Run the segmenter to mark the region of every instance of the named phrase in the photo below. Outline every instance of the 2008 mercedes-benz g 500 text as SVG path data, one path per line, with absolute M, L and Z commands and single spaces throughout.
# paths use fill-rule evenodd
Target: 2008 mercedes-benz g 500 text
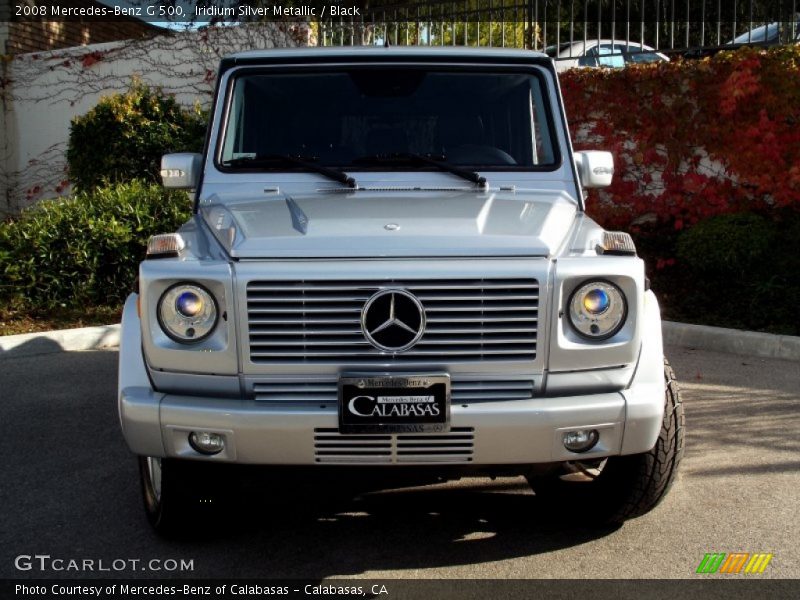
M 146 511 L 155 529 L 168 530 L 223 489 L 202 477 L 212 463 L 378 467 L 390 475 L 415 466 L 443 473 L 524 474 L 541 500 L 581 499 L 579 513 L 597 522 L 619 521 L 650 511 L 670 488 L 682 453 L 683 411 L 672 374 L 663 356 L 659 309 L 629 235 L 604 230 L 584 213 L 585 190 L 609 185 L 614 171 L 610 153 L 572 150 L 553 63 L 532 51 L 453 48 L 352 48 L 245 52 L 222 60 L 205 153 L 164 155 L 161 171 L 165 187 L 194 189 L 194 216 L 177 232 L 152 237 L 140 270 L 138 294 L 129 296 L 123 315 L 118 402 L 124 439 L 139 459 Z

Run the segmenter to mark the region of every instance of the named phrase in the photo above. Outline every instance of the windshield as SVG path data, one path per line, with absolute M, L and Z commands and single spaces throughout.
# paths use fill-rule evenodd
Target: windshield
M 545 53 L 552 58 L 556 58 L 558 54 L 565 51 L 575 44 L 568 42 L 564 42 L 557 46 L 555 45 L 548 46 L 545 50 Z M 569 56 L 573 55 L 570 51 Z
M 306 170 L 299 162 L 244 160 L 262 157 L 289 156 L 322 165 L 350 170 L 387 169 L 368 159 L 414 154 L 450 164 L 481 168 L 531 168 L 555 166 L 556 156 L 542 84 L 536 74 L 524 73 L 437 71 L 394 67 L 348 71 L 300 73 L 258 73 L 238 75 L 234 80 L 218 162 L 227 169 Z M 413 169 L 434 168 L 422 161 L 414 162 Z M 394 168 L 409 169 L 409 163 Z

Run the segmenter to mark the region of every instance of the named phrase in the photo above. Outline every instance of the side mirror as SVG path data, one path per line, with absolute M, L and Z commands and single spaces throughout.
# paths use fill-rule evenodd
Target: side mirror
M 614 171 L 613 157 L 610 152 L 602 151 L 583 151 L 575 153 L 574 158 L 578 172 L 582 187 L 586 189 L 606 187 L 611 184 Z
M 202 155 L 197 153 L 173 153 L 162 156 L 160 173 L 164 187 L 176 189 L 196 189 L 201 170 Z

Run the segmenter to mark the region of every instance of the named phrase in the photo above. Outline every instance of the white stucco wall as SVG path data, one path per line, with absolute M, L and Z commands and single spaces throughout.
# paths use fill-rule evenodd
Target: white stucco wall
M 151 39 L 108 43 L 41 53 L 23 54 L 5 64 L 5 79 L 0 89 L 3 110 L 0 146 L 0 213 L 14 213 L 40 199 L 63 194 L 68 188 L 63 185 L 67 178 L 65 154 L 71 118 L 89 111 L 102 96 L 126 90 L 134 76 L 150 86 L 160 87 L 167 93 L 174 94 L 181 104 L 191 105 L 198 101 L 205 107 L 209 106 L 218 63 L 223 56 L 241 50 L 306 45 L 312 42 L 310 29 L 303 23 L 268 23 L 255 25 L 243 25 L 179 32 Z

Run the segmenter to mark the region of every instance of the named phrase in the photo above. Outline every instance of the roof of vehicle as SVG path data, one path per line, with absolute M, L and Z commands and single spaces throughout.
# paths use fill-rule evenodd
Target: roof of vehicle
M 637 47 L 655 51 L 655 49 L 650 46 L 634 41 L 627 41 L 623 39 L 601 39 L 599 40 L 595 37 L 590 37 L 585 40 L 575 40 L 571 43 L 562 44 L 560 48 L 562 51 L 570 46 L 577 47 L 581 47 L 585 45 L 587 47 L 592 47 L 598 44 L 611 44 L 621 46 Z
M 438 58 L 449 57 L 466 59 L 470 58 L 515 59 L 514 60 L 548 58 L 544 53 L 523 49 L 494 48 L 454 46 L 342 46 L 338 47 L 288 48 L 246 51 L 228 55 L 228 59 L 245 59 L 249 62 L 260 59 L 285 59 L 298 58 L 307 59 L 317 57 L 321 58 L 340 57 L 346 58 L 361 57 L 407 57 L 416 59 L 433 56 Z

